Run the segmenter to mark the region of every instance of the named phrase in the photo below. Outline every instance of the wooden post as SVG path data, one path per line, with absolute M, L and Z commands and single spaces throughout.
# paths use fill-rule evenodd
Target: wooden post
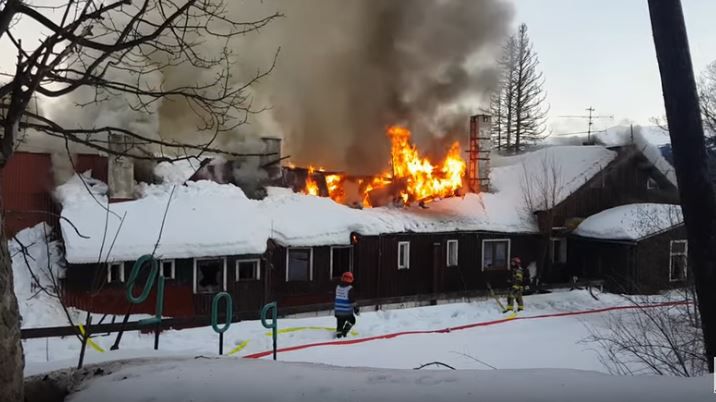
M 693 273 L 702 324 L 706 356 L 710 373 L 714 371 L 714 358 L 716 351 L 716 269 L 716 213 L 716 194 L 708 176 L 707 161 L 700 106 L 694 76 L 683 12 L 680 0 L 648 0 L 649 9 L 656 52 L 660 73 L 674 163 L 689 246 L 688 261 Z

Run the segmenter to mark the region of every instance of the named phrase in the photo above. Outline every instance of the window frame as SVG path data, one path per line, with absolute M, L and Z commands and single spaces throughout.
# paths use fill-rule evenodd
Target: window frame
M 509 267 L 511 256 L 511 238 L 492 238 L 490 239 L 482 239 L 481 248 L 481 271 L 498 271 L 505 270 L 509 269 Z M 485 249 L 486 243 L 498 243 L 501 242 L 507 242 L 506 259 L 506 268 L 485 268 Z
M 449 239 L 446 243 L 446 267 L 457 267 L 459 264 L 459 240 L 457 239 Z M 455 259 L 454 264 L 451 265 L 450 260 L 450 247 L 451 243 L 455 245 Z
M 119 262 L 110 262 L 106 263 L 107 275 L 107 283 L 113 283 L 117 281 L 112 281 L 112 267 L 116 266 L 120 266 L 119 275 L 119 282 L 124 284 L 125 280 L 125 272 L 124 274 L 125 268 L 125 264 L 124 260 Z
M 669 282 L 678 282 L 687 280 L 688 264 L 688 240 L 670 240 L 669 255 Z M 673 268 L 673 256 L 685 256 L 685 263 L 683 269 L 683 277 L 674 279 L 672 278 Z M 672 251 L 674 244 L 684 244 L 684 252 L 676 252 Z
M 550 260 L 552 264 L 566 264 L 568 257 L 568 248 L 567 241 L 568 241 L 566 237 L 550 237 Z M 562 257 L 562 247 L 555 249 L 555 242 L 560 243 L 558 244 L 564 243 L 564 259 L 562 260 L 561 258 L 557 259 L 554 257 L 557 256 Z
M 353 245 L 340 245 L 338 246 L 330 246 L 330 258 L 329 279 L 336 279 L 333 275 L 334 268 L 333 265 L 333 253 L 334 249 L 350 249 L 349 254 L 350 252 L 349 265 L 349 272 L 353 272 L 354 258 L 354 249 Z
M 399 241 L 397 247 L 397 270 L 405 270 L 410 269 L 410 241 Z M 406 245 L 406 255 L 404 259 L 405 264 L 401 265 L 400 261 L 401 253 L 401 247 Z
M 247 282 L 258 281 L 261 279 L 260 268 L 260 258 L 244 258 L 235 260 L 235 282 Z M 254 279 L 241 279 L 239 275 L 240 271 L 239 267 L 240 263 L 245 263 L 248 262 L 255 262 L 254 275 Z
M 164 278 L 173 280 L 176 279 L 176 264 L 175 259 L 167 259 L 165 260 L 160 260 L 159 263 L 159 276 Z M 163 264 L 166 263 L 171 263 L 171 276 L 169 277 L 165 277 L 164 275 Z
M 285 268 L 285 282 L 312 282 L 314 277 L 313 267 L 314 257 L 314 252 L 313 247 L 286 247 Z M 290 268 L 289 263 L 290 250 L 309 250 L 309 279 L 306 281 L 300 281 L 296 280 L 290 281 L 289 278 L 289 272 Z
M 649 190 L 655 190 L 659 188 L 658 183 L 653 177 L 649 176 L 646 181 L 646 189 Z
M 198 266 L 198 262 L 200 261 L 217 260 L 221 259 L 223 261 L 223 265 L 222 269 L 223 273 L 223 277 L 222 292 L 227 290 L 227 257 L 203 257 L 201 258 L 193 258 L 193 276 L 192 280 L 193 294 L 212 294 L 208 292 L 197 292 Z

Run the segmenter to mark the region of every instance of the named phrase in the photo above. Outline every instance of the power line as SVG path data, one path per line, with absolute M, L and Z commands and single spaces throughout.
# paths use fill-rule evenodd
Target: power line
M 593 120 L 596 119 L 607 118 L 612 119 L 615 117 L 612 115 L 596 115 L 592 114 L 597 110 L 591 106 L 585 109 L 588 113 L 588 115 L 573 115 L 557 116 L 564 118 L 579 118 L 588 119 L 587 141 L 587 144 L 591 142 L 592 127 L 594 123 Z

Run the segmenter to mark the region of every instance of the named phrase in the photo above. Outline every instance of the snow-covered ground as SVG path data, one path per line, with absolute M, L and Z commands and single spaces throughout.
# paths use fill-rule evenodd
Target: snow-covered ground
M 621 314 L 614 312 L 528 320 L 513 320 L 498 324 L 444 333 L 408 335 L 347 345 L 330 345 L 279 353 L 279 361 L 326 363 L 331 365 L 409 369 L 437 360 L 462 369 L 494 367 L 499 368 L 564 368 L 606 371 L 599 361 L 596 345 L 582 342 L 590 335 L 590 328 L 602 329 L 608 314 Z M 435 330 L 505 318 L 493 299 L 484 299 L 466 303 L 447 304 L 436 306 L 362 313 L 350 339 L 356 339 L 413 330 Z M 73 337 L 43 339 L 31 339 L 24 342 L 27 375 L 75 365 L 81 344 Z M 585 291 L 563 292 L 526 297 L 527 310 L 519 315 L 525 317 L 544 314 L 593 309 L 626 304 L 620 296 L 605 294 L 597 302 Z M 166 331 L 161 334 L 159 355 L 210 355 L 218 353 L 218 335 L 209 327 Z M 280 334 L 278 340 L 279 348 L 333 340 L 333 332 L 327 329 L 335 325 L 335 319 L 330 316 L 308 318 L 279 319 L 279 329 L 314 327 Z M 271 338 L 258 321 L 234 323 L 225 334 L 225 353 L 248 341 L 235 356 L 243 356 L 271 349 Z M 123 335 L 120 352 L 101 352 L 88 348 L 87 362 L 94 362 L 141 356 L 154 356 L 152 334 L 130 332 Z M 100 336 L 93 340 L 106 351 L 114 340 L 114 335 Z
M 556 369 L 524 370 L 394 370 L 370 368 L 338 368 L 330 366 L 300 363 L 279 363 L 210 357 L 200 359 L 186 357 L 170 359 L 157 359 L 119 363 L 103 367 L 104 374 L 82 384 L 80 390 L 68 399 L 73 402 L 191 401 L 376 401 L 485 401 L 556 402 L 561 401 L 602 402 L 606 400 L 623 401 L 707 401 L 712 399 L 710 377 L 688 378 L 642 376 L 638 377 L 612 376 L 587 371 Z

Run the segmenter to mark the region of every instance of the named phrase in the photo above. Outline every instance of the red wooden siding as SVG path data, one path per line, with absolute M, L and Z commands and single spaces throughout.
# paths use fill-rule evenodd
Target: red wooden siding
M 56 226 L 58 221 L 55 215 L 59 211 L 56 207 L 51 195 L 54 185 L 51 157 L 48 153 L 15 152 L 2 171 L 1 183 L 5 218 L 4 224 L 7 235 L 11 236 L 23 229 L 44 221 Z M 77 169 L 82 172 L 92 168 L 93 176 L 106 182 L 107 176 L 107 158 L 95 155 L 78 155 L 76 163 Z

